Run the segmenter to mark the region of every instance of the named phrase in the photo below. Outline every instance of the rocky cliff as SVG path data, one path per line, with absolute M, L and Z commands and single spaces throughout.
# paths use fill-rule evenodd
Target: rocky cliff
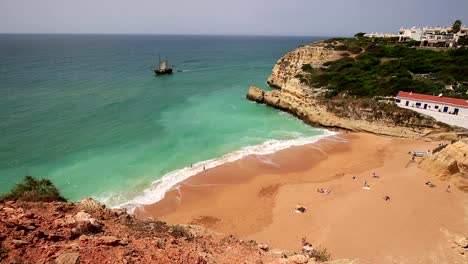
M 275 65 L 270 76 L 266 82 L 272 87 L 278 88 L 289 93 L 302 95 L 306 91 L 310 91 L 307 86 L 303 85 L 298 78 L 294 77 L 298 74 L 302 72 L 302 65 L 309 64 L 315 68 L 321 67 L 326 62 L 340 58 L 342 53 L 326 47 L 325 43 L 321 42 L 317 42 L 312 45 L 303 46 L 289 52 L 281 58 L 278 61 Z
M 425 157 L 419 164 L 419 167 L 431 173 L 442 180 L 446 180 L 451 183 L 464 192 L 468 192 L 468 139 L 463 139 L 447 146 L 446 147 L 430 156 Z
M 303 65 L 314 68 L 327 67 L 323 64 L 349 55 L 342 51 L 337 51 L 329 44 L 322 42 L 317 42 L 312 44 L 300 47 L 287 53 L 274 66 L 272 73 L 267 82 L 275 90 L 271 91 L 265 91 L 257 87 L 251 86 L 247 94 L 248 99 L 286 111 L 296 116 L 311 125 L 332 128 L 336 128 L 359 132 L 366 132 L 384 135 L 412 138 L 418 138 L 436 130 L 448 130 L 448 128 L 429 117 L 422 116 L 412 111 L 396 107 L 388 101 L 382 102 L 371 99 L 342 98 L 326 99 L 323 95 L 327 88 L 320 87 L 312 87 L 299 78 L 305 74 Z

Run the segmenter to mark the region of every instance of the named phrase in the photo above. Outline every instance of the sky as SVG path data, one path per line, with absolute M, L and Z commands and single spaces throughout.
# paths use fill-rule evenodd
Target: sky
M 199 34 L 222 35 L 291 35 L 314 36 L 350 36 L 357 32 L 381 32 L 396 33 L 400 27 L 423 26 L 441 26 L 450 25 L 457 19 L 461 19 L 464 25 L 468 25 L 468 0 L 228 0 L 52 0 L 0 0 L 0 33 L 78 33 L 139 34 Z

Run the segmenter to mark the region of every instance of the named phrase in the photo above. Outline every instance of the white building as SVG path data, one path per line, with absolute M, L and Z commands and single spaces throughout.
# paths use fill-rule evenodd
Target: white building
M 397 96 L 395 101 L 397 105 L 408 108 L 417 108 L 422 109 L 455 115 L 464 116 L 468 116 L 468 100 L 428 95 L 420 94 L 409 92 L 404 92 L 400 91 Z
M 399 38 L 399 36 L 398 34 L 386 33 L 368 33 L 364 34 L 364 37 L 373 38 Z
M 454 34 L 451 27 L 428 27 L 418 28 L 414 27 L 410 28 L 406 28 L 402 27 L 399 31 L 399 41 L 404 42 L 412 40 L 421 41 L 421 46 L 442 47 L 454 47 L 458 41 L 460 37 L 466 36 L 468 32 L 468 27 L 462 26 L 459 32 Z
M 423 30 L 420 28 L 413 27 L 411 28 L 406 28 L 402 27 L 399 31 L 399 41 L 401 42 L 405 42 L 411 40 L 421 41 Z

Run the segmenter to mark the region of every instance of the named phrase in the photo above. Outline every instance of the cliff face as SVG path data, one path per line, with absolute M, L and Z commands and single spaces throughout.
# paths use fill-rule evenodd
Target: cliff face
M 275 65 L 270 76 L 266 82 L 272 87 L 279 88 L 294 94 L 303 94 L 304 90 L 306 87 L 300 83 L 299 79 L 295 78 L 297 74 L 302 72 L 302 65 L 309 64 L 313 67 L 320 67 L 324 63 L 328 61 L 335 60 L 341 57 L 339 52 L 337 52 L 330 48 L 326 48 L 324 43 L 319 42 L 312 45 L 306 45 L 289 52 L 280 59 L 278 61 Z
M 435 120 L 429 117 L 421 117 L 412 111 L 395 107 L 395 109 L 383 111 L 377 110 L 382 104 L 373 108 L 356 106 L 352 100 L 342 99 L 338 102 L 321 97 L 325 89 L 318 87 L 313 87 L 301 82 L 300 77 L 305 73 L 302 68 L 306 64 L 313 68 L 322 67 L 324 63 L 342 58 L 343 52 L 335 50 L 322 42 L 317 42 L 289 52 L 280 59 L 274 67 L 272 73 L 267 82 L 270 86 L 277 89 L 270 91 L 265 91 L 256 87 L 251 87 L 246 95 L 248 99 L 286 111 L 296 116 L 311 125 L 333 128 L 339 128 L 359 132 L 366 132 L 383 135 L 412 138 L 418 138 L 440 127 Z M 397 124 L 402 117 L 406 118 L 404 122 Z M 399 112 L 394 114 L 394 110 Z
M 251 86 L 247 95 L 248 99 L 274 107 L 290 113 L 301 119 L 306 123 L 315 126 L 348 130 L 356 132 L 365 132 L 398 137 L 417 138 L 422 137 L 433 130 L 424 128 L 396 126 L 387 122 L 370 122 L 362 119 L 358 120 L 354 119 L 341 118 L 330 112 L 325 107 L 314 100 L 311 96 L 304 94 L 293 93 L 283 90 L 264 91 L 257 87 Z
M 419 164 L 419 167 L 433 174 L 440 179 L 448 181 L 464 192 L 468 192 L 468 139 L 463 139 L 449 145 L 440 151 L 430 156 L 425 157 Z

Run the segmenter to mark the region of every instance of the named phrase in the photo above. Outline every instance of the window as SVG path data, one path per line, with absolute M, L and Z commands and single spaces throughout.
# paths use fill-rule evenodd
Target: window
M 400 103 L 402 101 L 400 99 L 396 99 L 395 101 L 396 103 Z
M 420 102 L 416 102 L 416 107 L 420 107 L 421 105 L 421 103 Z
M 435 109 L 439 109 L 439 106 L 437 105 L 434 106 Z

